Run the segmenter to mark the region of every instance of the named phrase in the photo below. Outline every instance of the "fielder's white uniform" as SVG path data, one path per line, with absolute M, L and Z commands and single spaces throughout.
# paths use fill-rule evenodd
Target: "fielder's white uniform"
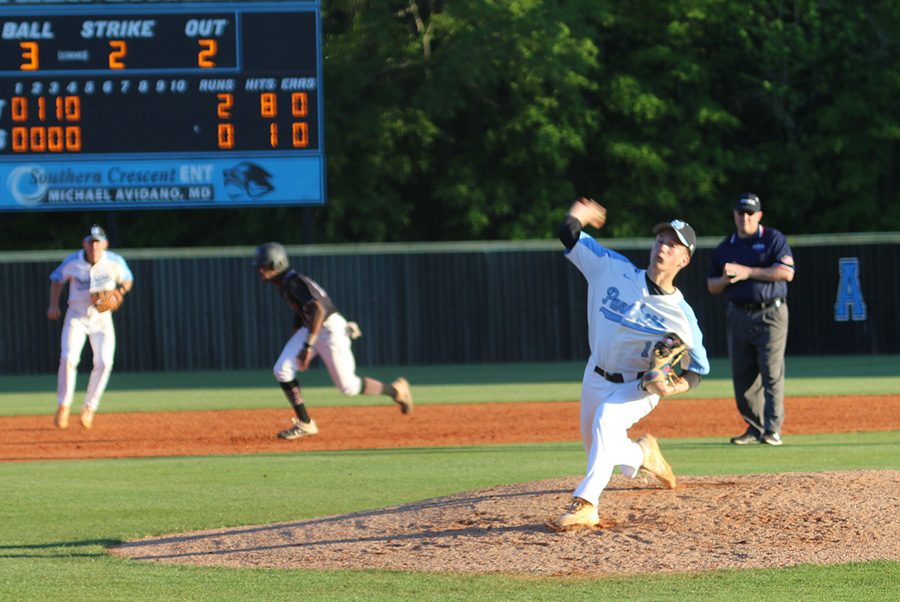
M 644 269 L 639 269 L 624 256 L 604 247 L 587 234 L 581 232 L 578 241 L 565 255 L 584 275 L 588 283 L 588 321 L 591 356 L 584 373 L 581 400 L 581 434 L 588 459 L 586 475 L 573 494 L 595 505 L 617 465 L 626 476 L 635 477 L 643 461 L 643 452 L 640 446 L 628 438 L 626 430 L 656 407 L 660 399 L 658 395 L 648 393 L 640 388 L 640 374 L 649 366 L 652 347 L 667 333 L 673 332 L 679 335 L 689 349 L 681 365 L 702 376 L 709 373 L 709 364 L 696 317 L 679 290 L 671 294 L 653 294 Z M 598 367 L 609 375 L 621 375 L 622 384 L 610 381 L 596 371 Z
M 50 280 L 59 283 L 69 282 L 68 305 L 62 329 L 60 360 L 58 379 L 58 404 L 67 407 L 72 404 L 76 382 L 77 369 L 85 342 L 89 338 L 93 354 L 93 369 L 91 373 L 84 402 L 85 407 L 96 410 L 112 372 L 116 343 L 112 312 L 98 312 L 91 302 L 91 293 L 112 290 L 122 283 L 133 281 L 133 276 L 125 260 L 116 253 L 104 250 L 95 264 L 89 264 L 83 250 L 72 253 L 51 273 Z

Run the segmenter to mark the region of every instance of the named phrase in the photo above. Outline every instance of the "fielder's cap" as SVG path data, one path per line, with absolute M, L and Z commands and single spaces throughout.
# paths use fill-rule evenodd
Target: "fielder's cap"
M 740 196 L 735 205 L 735 209 L 739 211 L 745 211 L 754 213 L 762 210 L 760 198 L 756 194 L 750 193 L 745 193 Z
M 103 241 L 107 241 L 107 236 L 105 230 L 97 224 L 91 226 L 89 233 L 85 238 L 85 240 Z
M 655 225 L 652 232 L 656 234 L 663 230 L 668 229 L 674 231 L 680 242 L 688 248 L 690 256 L 692 256 L 696 248 L 697 239 L 694 229 L 687 223 L 681 220 L 676 219 L 669 222 L 665 222 Z

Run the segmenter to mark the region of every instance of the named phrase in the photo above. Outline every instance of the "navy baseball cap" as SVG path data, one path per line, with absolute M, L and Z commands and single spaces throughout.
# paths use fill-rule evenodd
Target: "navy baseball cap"
M 665 222 L 655 225 L 652 232 L 656 234 L 663 230 L 670 229 L 675 233 L 681 243 L 688 248 L 690 257 L 692 256 L 696 248 L 697 239 L 694 229 L 687 223 L 681 220 L 676 219 L 669 222 Z
M 107 241 L 107 236 L 105 230 L 97 224 L 91 226 L 89 234 L 85 238 L 85 240 L 103 241 Z
M 739 211 L 744 211 L 754 213 L 762 210 L 760 198 L 756 194 L 750 193 L 745 193 L 740 196 L 735 205 L 735 209 Z

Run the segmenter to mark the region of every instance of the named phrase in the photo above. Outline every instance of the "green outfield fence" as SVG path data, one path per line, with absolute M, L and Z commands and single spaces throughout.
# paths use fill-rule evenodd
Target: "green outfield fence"
M 391 244 L 318 245 L 287 247 L 294 266 L 324 285 L 346 317 L 359 322 L 365 335 L 353 344 L 361 365 L 441 364 L 580 360 L 588 356 L 585 326 L 585 284 L 580 274 L 563 256 L 558 240 L 540 241 Z M 250 264 L 252 247 L 180 249 L 117 249 L 128 261 L 135 275 L 135 289 L 115 318 L 118 338 L 117 371 L 152 371 L 266 368 L 271 366 L 290 332 L 291 312 L 271 288 L 260 282 Z M 900 354 L 900 323 L 897 316 L 900 293 L 900 232 L 788 237 L 799 268 L 789 294 L 790 320 L 788 354 Z M 53 372 L 58 363 L 60 324 L 46 319 L 49 290 L 48 275 L 67 252 L 0 252 L 0 374 Z M 701 238 L 693 262 L 676 281 L 697 314 L 711 356 L 726 356 L 723 298 L 707 294 L 705 281 L 712 250 L 719 238 Z M 640 268 L 646 266 L 651 239 L 601 239 L 602 243 L 631 258 Z M 90 366 L 86 345 L 84 367 Z

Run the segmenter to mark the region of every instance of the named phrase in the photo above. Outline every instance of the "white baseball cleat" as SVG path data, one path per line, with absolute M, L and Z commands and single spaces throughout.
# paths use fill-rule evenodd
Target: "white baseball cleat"
M 67 406 L 58 406 L 58 407 L 54 416 L 54 425 L 59 429 L 66 429 L 68 426 L 70 412 L 70 408 Z
M 408 381 L 404 377 L 399 377 L 391 384 L 395 391 L 395 395 L 393 397 L 394 402 L 398 404 L 403 414 L 408 414 L 412 411 L 413 405 L 413 400 Z
M 638 439 L 637 444 L 642 448 L 644 458 L 640 470 L 651 474 L 657 478 L 667 489 L 676 489 L 676 478 L 670 466 L 661 453 L 657 439 L 653 436 L 648 434 Z
M 95 409 L 86 406 L 82 408 L 80 415 L 80 421 L 82 425 L 86 429 L 91 429 L 93 425 L 95 413 Z
M 290 440 L 318 434 L 319 430 L 314 420 L 312 420 L 308 423 L 303 423 L 295 418 L 293 421 L 293 426 L 288 429 L 278 432 L 278 438 Z
M 578 497 L 574 497 L 568 508 L 568 510 L 556 520 L 546 525 L 553 530 L 562 531 L 580 527 L 592 528 L 600 523 L 597 507 L 583 499 Z

